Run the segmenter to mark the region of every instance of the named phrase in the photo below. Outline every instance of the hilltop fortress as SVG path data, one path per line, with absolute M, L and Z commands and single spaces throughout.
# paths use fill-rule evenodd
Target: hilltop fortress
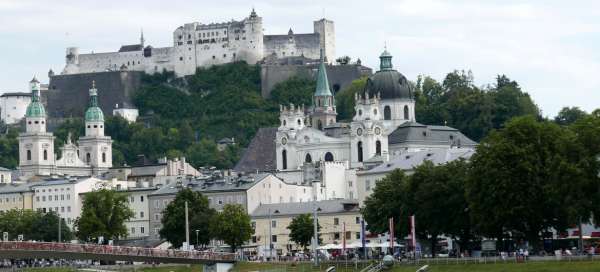
M 313 22 L 314 26 L 314 33 L 296 34 L 290 29 L 287 34 L 277 35 L 264 35 L 262 19 L 253 9 L 249 16 L 240 21 L 204 24 L 196 22 L 184 24 L 173 31 L 173 46 L 156 48 L 146 44 L 142 32 L 139 44 L 124 45 L 116 52 L 80 54 L 77 47 L 66 48 L 66 65 L 61 74 L 65 75 L 114 71 L 142 71 L 148 73 L 160 72 L 164 70 L 174 72 L 179 76 L 195 74 L 196 68 L 239 61 L 245 61 L 250 64 L 258 63 L 267 58 L 278 58 L 301 57 L 318 61 L 321 47 L 323 49 L 325 58 L 331 61 L 335 59 L 335 31 L 333 22 L 324 18 Z

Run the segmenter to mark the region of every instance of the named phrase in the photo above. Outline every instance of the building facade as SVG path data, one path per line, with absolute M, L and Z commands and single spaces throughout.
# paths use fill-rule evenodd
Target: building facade
M 37 183 L 4 183 L 0 185 L 0 212 L 7 211 L 14 209 L 33 209 L 33 195 L 34 193 L 31 187 Z
M 6 124 L 14 124 L 19 122 L 25 115 L 27 107 L 31 102 L 31 93 L 12 92 L 10 93 L 3 93 L 0 97 L 0 117 L 2 121 Z
M 313 214 L 315 204 L 318 210 L 317 216 L 320 227 L 319 236 L 322 240 L 320 245 L 331 244 L 342 245 L 345 239 L 347 245 L 361 241 L 361 222 L 362 218 L 356 201 L 348 200 L 325 200 L 314 203 L 310 202 L 296 203 L 287 203 L 267 204 L 259 206 L 251 215 L 252 224 L 254 228 L 254 233 L 248 246 L 256 249 L 256 253 L 260 256 L 281 256 L 294 252 L 301 252 L 305 250 L 289 239 L 290 230 L 287 228 L 295 217 L 304 214 Z M 269 243 L 273 243 L 273 248 L 272 255 L 269 249 Z
M 71 142 L 71 134 L 61 149 L 61 157 L 57 159 L 54 149 L 54 134 L 47 131 L 47 116 L 44 106 L 40 100 L 40 83 L 34 78 L 30 83 L 32 95 L 31 102 L 26 109 L 25 120 L 25 131 L 19 135 L 19 165 L 18 169 L 24 178 L 35 176 L 63 175 L 82 176 L 98 175 L 107 171 L 112 165 L 112 141 L 110 137 L 104 135 L 104 116 L 97 103 L 97 91 L 94 85 L 90 90 L 90 103 L 85 115 L 85 135 L 80 138 L 77 144 Z
M 327 58 L 331 60 L 335 59 L 335 31 L 334 22 L 324 19 L 313 22 L 313 33 L 301 34 L 295 34 L 290 30 L 287 35 L 264 35 L 262 18 L 253 9 L 249 16 L 240 21 L 234 21 L 219 23 L 204 24 L 196 22 L 184 24 L 173 31 L 173 46 L 169 47 L 156 48 L 146 45 L 142 32 L 139 44 L 121 46 L 118 52 L 80 54 L 79 49 L 75 47 L 67 48 L 66 57 L 66 65 L 62 73 L 67 74 L 90 73 L 108 71 L 130 70 L 151 73 L 166 71 L 171 71 L 180 76 L 194 74 L 197 68 L 238 61 L 245 61 L 251 65 L 261 61 L 267 56 L 286 57 L 303 56 L 309 58 L 317 59 L 319 55 L 319 49 L 323 48 Z
M 133 218 L 132 218 L 125 222 L 126 227 L 128 231 L 127 239 L 148 237 L 151 234 L 149 225 L 150 223 L 149 202 L 148 195 L 157 189 L 153 187 L 149 187 L 147 188 L 129 188 L 122 192 L 128 195 L 128 205 L 132 210 L 134 214 Z

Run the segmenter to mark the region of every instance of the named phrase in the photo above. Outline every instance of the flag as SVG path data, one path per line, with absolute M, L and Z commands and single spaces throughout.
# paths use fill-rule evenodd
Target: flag
M 415 216 L 413 215 L 409 217 L 410 221 L 410 225 L 411 229 L 410 228 L 411 234 L 411 242 L 413 249 L 416 249 L 416 239 L 415 222 Z
M 346 252 L 346 226 L 344 221 L 343 224 L 343 245 L 342 247 L 343 251 L 342 251 L 345 256 Z
M 389 225 L 389 234 L 390 246 L 392 254 L 393 254 L 394 250 L 394 222 L 393 217 L 388 219 Z

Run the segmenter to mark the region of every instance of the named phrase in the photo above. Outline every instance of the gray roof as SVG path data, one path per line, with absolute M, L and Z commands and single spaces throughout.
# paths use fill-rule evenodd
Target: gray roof
M 31 95 L 31 93 L 29 92 L 6 92 L 8 93 L 3 93 L 0 97 L 4 97 L 17 96 L 25 96 L 30 97 Z
M 265 173 L 261 173 L 259 174 L 255 174 L 238 178 L 236 177 L 229 177 L 224 179 L 214 180 L 182 180 L 180 188 L 177 182 L 166 185 L 150 194 L 154 196 L 159 195 L 165 195 L 176 194 L 181 189 L 186 187 L 191 189 L 194 191 L 198 191 L 202 193 L 224 192 L 239 191 L 246 191 L 271 174 Z
M 293 202 L 290 203 L 264 204 L 257 207 L 251 214 L 252 217 L 268 217 L 270 212 L 273 217 L 305 214 L 313 212 L 313 202 Z M 343 213 L 348 212 L 359 212 L 358 202 L 355 200 L 338 199 L 334 200 L 325 200 L 317 202 L 317 206 L 320 210 L 317 212 L 320 214 Z
M 414 144 L 444 145 L 473 147 L 477 145 L 477 143 L 467 137 L 458 130 L 454 128 L 446 126 L 425 125 L 415 122 L 406 122 L 401 125 L 387 137 L 390 145 L 403 143 Z
M 13 170 L 5 168 L 6 167 L 0 167 L 0 171 L 13 171 Z
M 250 143 L 239 161 L 233 169 L 237 172 L 265 172 L 274 171 L 276 168 L 276 147 L 275 142 L 276 138 L 277 128 L 271 127 L 269 128 L 260 128 Z
M 132 45 L 125 45 L 121 46 L 121 47 L 118 52 L 124 52 L 139 51 L 143 50 L 143 46 L 140 44 L 136 44 Z
M 442 164 L 463 158 L 464 159 L 468 159 L 475 153 L 474 149 L 468 148 L 452 148 L 448 149 L 436 149 L 413 152 L 407 152 L 402 154 L 390 161 L 379 165 L 367 171 L 358 172 L 357 174 L 369 174 L 386 173 L 396 169 L 407 170 L 411 170 L 420 165 L 426 161 L 430 161 L 435 164 Z
M 32 191 L 31 187 L 35 185 L 36 185 L 40 184 L 36 182 L 37 183 L 4 183 L 0 184 L 0 194 L 18 193 Z
M 75 184 L 86 180 L 90 178 L 91 177 L 77 177 L 79 178 L 67 179 L 48 179 L 43 181 L 38 184 L 34 185 L 35 186 L 49 186 L 58 185 L 71 184 Z

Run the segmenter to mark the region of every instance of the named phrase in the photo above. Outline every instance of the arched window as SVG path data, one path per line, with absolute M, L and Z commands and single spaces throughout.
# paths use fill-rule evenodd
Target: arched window
M 330 162 L 334 161 L 334 158 L 332 153 L 331 152 L 327 152 L 325 155 L 325 161 Z
M 384 120 L 391 120 L 391 110 L 390 106 L 385 106 L 384 111 Z
M 376 142 L 376 154 L 377 156 L 381 156 L 381 143 L 378 139 Z
M 282 152 L 282 169 L 287 169 L 287 151 L 284 149 Z
M 105 163 L 106 161 L 106 153 L 102 153 L 102 162 Z
M 357 144 L 358 160 L 359 162 L 363 162 L 363 145 L 362 141 L 359 141 Z
M 43 153 L 43 159 L 45 160 L 49 159 L 48 158 L 47 150 L 44 150 Z
M 305 157 L 305 163 L 312 163 L 312 159 L 311 155 L 307 153 Z
M 409 119 L 409 109 L 407 105 L 405 105 L 404 108 L 404 119 L 407 120 Z
M 317 126 L 318 130 L 322 130 L 323 129 L 323 125 L 321 120 L 319 119 L 317 122 Z
M 31 150 L 27 150 L 27 160 L 31 160 L 31 156 L 32 158 L 31 154 Z
M 90 153 L 86 153 L 86 162 L 89 163 L 91 162 L 91 154 Z

